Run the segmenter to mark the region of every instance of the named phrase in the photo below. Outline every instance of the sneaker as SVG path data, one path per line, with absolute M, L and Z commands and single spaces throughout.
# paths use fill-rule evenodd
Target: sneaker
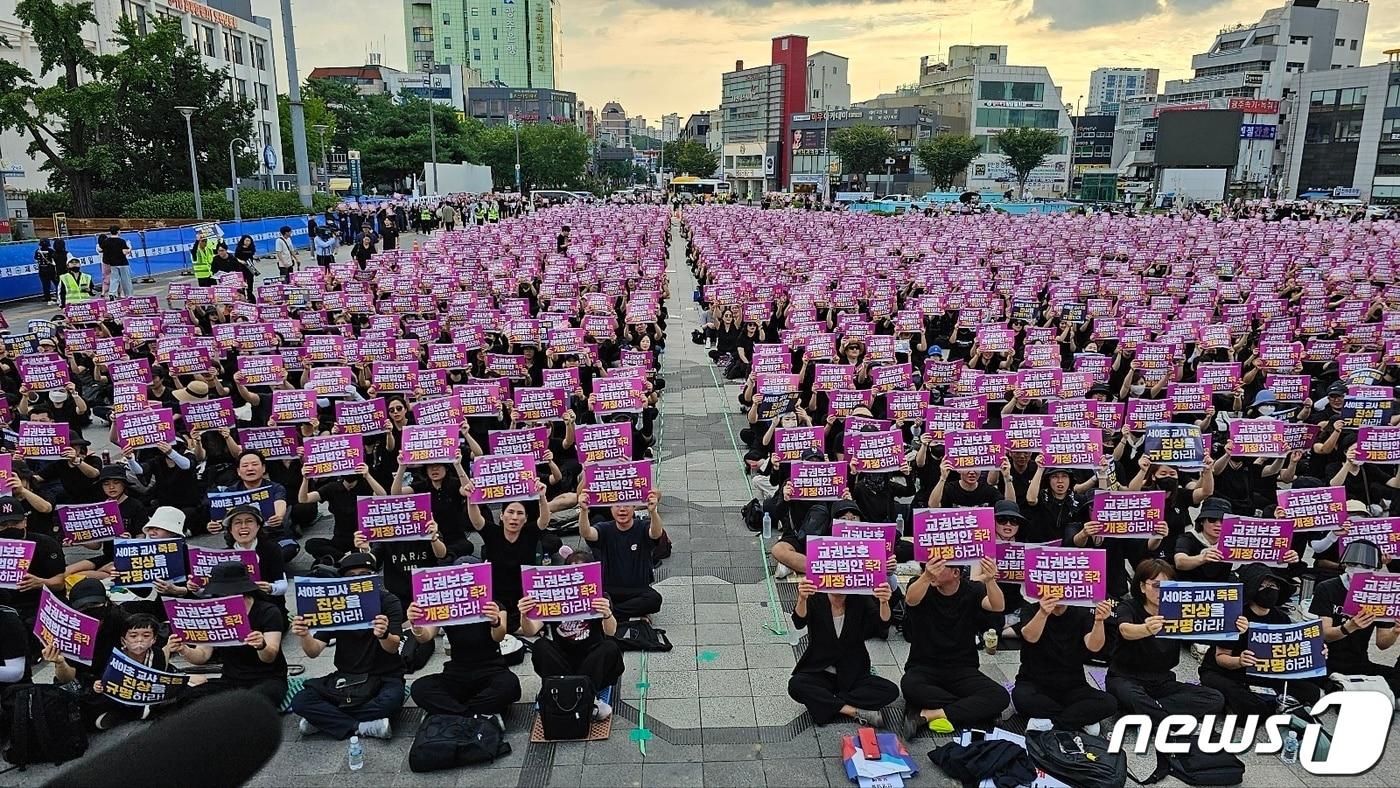
M 109 713 L 102 713 L 97 716 L 94 722 L 94 726 L 99 730 L 109 730 L 115 726 L 115 719 L 113 714 Z
M 783 579 L 789 577 L 795 573 L 789 566 L 779 563 L 775 566 L 774 575 L 774 579 Z
M 372 738 L 387 739 L 391 738 L 392 732 L 388 718 L 380 718 L 375 720 L 360 722 L 357 728 L 357 732 L 359 736 Z
M 1084 733 L 1093 736 L 1100 736 L 1102 731 L 1101 724 L 1102 723 L 1097 722 L 1084 726 L 1082 729 Z
M 1190 647 L 1190 654 L 1198 662 L 1202 661 L 1209 647 L 1203 644 L 1197 643 L 1193 643 Z
M 854 719 L 862 725 L 874 728 L 879 728 L 883 727 L 883 719 L 881 713 L 875 710 L 866 710 L 862 709 L 857 711 Z
M 306 718 L 300 718 L 298 722 L 298 728 L 300 733 L 304 736 L 308 736 L 316 734 L 320 732 L 318 728 L 314 727 Z
M 947 735 L 951 735 L 955 729 L 951 722 L 945 718 L 938 718 L 927 721 L 927 726 L 930 731 L 937 734 Z
M 1047 718 L 1030 718 L 1027 723 L 1026 728 L 1027 731 L 1048 731 L 1053 728 L 1053 724 L 1051 720 Z
M 611 705 L 599 699 L 595 699 L 595 702 L 592 714 L 592 718 L 596 721 L 602 721 L 607 719 L 612 715 L 613 711 Z

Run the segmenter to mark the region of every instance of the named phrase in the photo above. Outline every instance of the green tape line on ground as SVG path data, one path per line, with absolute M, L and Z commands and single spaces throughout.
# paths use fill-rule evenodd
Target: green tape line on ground
M 762 564 L 765 570 L 766 582 L 772 619 L 764 628 L 777 637 L 784 637 L 789 633 L 782 622 L 781 607 L 778 602 L 773 574 L 769 568 L 767 548 L 765 541 L 760 533 L 758 540 Z M 725 410 L 724 421 L 737 459 L 744 467 L 744 457 L 740 451 L 736 435 L 733 429 L 730 414 Z M 723 394 L 724 389 L 718 378 L 713 365 L 708 365 L 715 388 Z M 744 478 L 752 499 L 754 497 L 752 483 L 745 467 Z
M 648 652 L 643 651 L 640 656 L 639 667 L 639 679 L 636 684 L 639 691 L 638 722 L 636 727 L 629 735 L 630 739 L 638 743 L 640 753 L 644 759 L 646 755 L 646 742 L 652 738 L 653 734 L 646 726 L 646 701 L 649 688 L 649 681 L 647 677 L 648 667 Z

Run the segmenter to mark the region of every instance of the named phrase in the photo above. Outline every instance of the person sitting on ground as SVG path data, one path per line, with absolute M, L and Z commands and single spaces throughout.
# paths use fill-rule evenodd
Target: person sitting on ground
M 335 644 L 335 671 L 327 676 L 309 680 L 292 699 L 291 710 L 301 717 L 298 728 L 304 736 L 320 732 L 342 740 L 354 735 L 386 739 L 391 737 L 390 718 L 403 706 L 405 698 L 404 663 L 398 653 L 404 621 L 404 610 L 400 598 L 386 590 L 380 590 L 380 614 L 376 616 L 370 629 L 340 630 L 312 634 L 304 617 L 293 617 L 291 629 L 308 657 L 314 659 L 323 653 L 328 644 Z M 374 559 L 366 553 L 354 552 L 343 557 L 338 566 L 341 577 L 357 577 L 373 574 L 376 568 Z
M 539 496 L 537 501 L 514 501 L 503 504 L 498 522 L 493 518 L 489 507 L 484 507 L 470 501 L 473 482 L 468 478 L 463 485 L 467 492 L 467 511 L 470 524 L 481 536 L 483 543 L 483 557 L 491 566 L 493 594 L 507 621 L 507 633 L 515 633 L 520 627 L 518 604 L 523 594 L 520 568 L 536 564 L 541 555 L 541 538 L 549 523 L 547 487 L 539 482 L 537 489 Z
M 1164 560 L 1150 557 L 1137 564 L 1132 580 L 1130 596 L 1117 604 L 1110 626 L 1119 636 L 1107 672 L 1106 689 L 1116 698 L 1122 713 L 1146 715 L 1159 725 L 1166 716 L 1175 714 L 1195 716 L 1218 713 L 1223 708 L 1224 698 L 1216 689 L 1179 682 L 1174 672 L 1180 658 L 1183 641 L 1156 637 L 1163 630 L 1165 619 L 1159 614 L 1160 583 L 1175 579 L 1175 570 Z M 1242 615 L 1237 624 L 1243 632 L 1248 622 Z
M 621 648 L 614 639 L 618 623 L 608 598 L 594 599 L 593 608 L 602 618 L 556 622 L 543 622 L 528 617 L 536 603 L 529 595 L 522 597 L 518 605 L 521 617 L 521 634 L 527 637 L 541 635 L 531 644 L 531 659 L 534 670 L 541 678 L 570 675 L 588 676 L 597 692 L 614 685 L 625 671 Z M 596 698 L 593 713 L 594 720 L 605 720 L 613 714 L 611 705 Z M 586 551 L 571 553 L 566 562 L 571 564 L 591 562 L 594 558 Z
M 117 501 L 123 522 L 123 539 L 139 535 L 149 517 L 149 510 L 143 502 L 129 495 L 130 481 L 127 476 L 127 465 L 123 462 L 104 466 L 99 473 L 100 486 L 105 501 Z M 115 547 L 112 539 L 97 545 L 85 545 L 99 550 L 99 555 L 86 559 L 81 559 L 68 565 L 66 571 L 68 575 L 80 575 L 101 580 L 109 577 L 112 567 Z
M 0 538 L 33 542 L 35 546 L 32 559 L 26 572 L 20 575 L 15 590 L 0 590 L 0 603 L 15 609 L 24 623 L 26 632 L 32 630 L 37 614 L 42 588 L 46 587 L 55 594 L 61 594 L 65 583 L 66 566 L 62 549 L 57 540 L 46 534 L 31 531 L 28 527 L 28 511 L 16 497 L 0 495 Z M 30 643 L 26 639 L 26 649 Z
M 1378 621 L 1373 613 L 1363 610 L 1349 617 L 1343 612 L 1350 578 L 1358 573 L 1379 571 L 1389 560 L 1371 540 L 1357 540 L 1348 544 L 1341 557 L 1342 575 L 1317 584 L 1309 610 L 1311 614 L 1320 618 L 1323 625 L 1323 636 L 1328 648 L 1327 667 L 1329 673 L 1378 676 L 1383 678 L 1395 693 L 1400 693 L 1400 669 L 1372 661 L 1370 651 L 1373 630 L 1375 646 L 1382 651 L 1391 648 L 1400 636 L 1400 629 L 1391 622 Z
M 384 496 L 388 494 L 383 487 L 372 475 L 368 465 L 362 463 L 354 473 L 326 480 L 314 490 L 310 489 L 310 480 L 304 477 L 298 493 L 298 502 L 303 503 L 314 503 L 326 502 L 333 518 L 332 534 L 330 538 L 312 538 L 305 541 L 305 548 L 315 559 L 315 563 L 334 566 L 345 554 L 354 550 L 354 536 L 358 529 L 357 501 L 361 497 Z
M 638 514 L 634 505 L 612 505 L 607 515 L 590 517 L 590 492 L 581 485 L 579 496 L 579 520 L 580 536 L 596 551 L 600 550 L 603 567 L 603 588 L 611 600 L 614 613 L 623 621 L 645 618 L 661 609 L 662 595 L 651 586 L 655 579 L 652 549 L 664 533 L 664 526 L 659 513 L 660 491 L 653 489 L 648 496 L 645 514 Z
M 871 596 L 818 592 L 814 584 L 805 577 L 798 581 L 798 598 L 791 615 L 796 630 L 809 629 L 808 646 L 795 667 L 788 685 L 788 695 L 806 707 L 817 725 L 824 725 L 842 716 L 871 727 L 882 727 L 881 710 L 899 697 L 899 689 L 893 682 L 872 673 L 870 657 L 865 642 L 868 638 L 886 636 L 891 618 L 891 587 L 883 582 Z
M 964 577 L 963 570 L 940 559 L 926 563 L 921 574 L 910 583 L 905 595 L 907 610 L 904 631 L 911 644 L 900 688 L 917 721 L 935 733 L 950 734 L 956 729 L 991 724 L 1011 702 L 1004 686 L 980 672 L 976 636 L 981 631 L 985 612 L 998 613 L 1004 611 L 1004 599 L 997 583 L 997 564 L 991 557 L 983 556 L 972 577 Z
M 430 714 L 497 716 L 522 697 L 519 679 L 506 665 L 499 644 L 507 637 L 507 619 L 496 602 L 492 601 L 483 606 L 487 621 L 443 626 L 452 655 L 441 673 L 416 678 L 411 685 L 411 694 L 415 704 Z M 412 626 L 412 636 L 420 643 L 426 643 L 435 638 L 439 628 L 435 626 Z M 415 603 L 409 606 L 407 613 L 409 622 L 421 620 L 423 611 Z
M 1113 612 L 1113 602 L 1106 600 L 1098 603 L 1093 609 L 1063 605 L 1058 595 L 1047 595 L 1038 602 L 1031 602 L 1025 606 L 1015 627 L 1024 644 L 1020 654 L 1020 666 L 1011 697 L 1017 711 L 1030 718 L 1027 730 L 1082 730 L 1092 735 L 1099 735 L 1101 721 L 1117 712 L 1117 702 L 1111 695 L 1088 684 L 1085 679 L 1084 665 L 1089 656 L 1103 653 L 1106 642 L 1105 622 Z
M 228 561 L 213 566 L 202 596 L 210 599 L 231 596 L 242 596 L 248 606 L 250 631 L 242 645 L 213 647 L 193 645 L 185 642 L 176 633 L 171 635 L 171 653 L 181 655 L 193 665 L 206 665 L 217 656 L 223 668 L 220 678 L 209 681 L 200 688 L 204 694 L 232 689 L 248 689 L 267 700 L 275 708 L 279 708 L 286 693 L 288 666 L 281 647 L 283 635 L 288 627 L 287 617 L 282 609 L 266 599 L 262 590 L 249 576 L 246 567 L 239 561 Z
M 784 482 L 782 490 L 780 513 L 775 519 L 786 513 L 793 528 L 776 541 L 769 553 L 776 563 L 775 577 L 784 578 L 794 573 L 805 574 L 807 567 L 805 551 L 807 538 L 811 536 L 830 536 L 832 520 L 859 521 L 863 519 L 860 507 L 854 500 L 848 499 L 834 501 L 829 504 L 822 501 L 791 501 L 792 487 L 791 482 Z

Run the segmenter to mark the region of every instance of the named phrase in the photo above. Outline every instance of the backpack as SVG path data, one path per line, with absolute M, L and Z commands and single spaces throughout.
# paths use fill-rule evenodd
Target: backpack
M 1107 740 L 1077 731 L 1050 730 L 1026 733 L 1026 747 L 1032 761 L 1041 771 L 1065 783 L 1082 788 L 1123 788 L 1127 778 L 1127 762 L 1123 753 L 1109 753 Z
M 22 768 L 28 765 L 47 762 L 58 765 L 82 756 L 87 750 L 88 740 L 76 693 L 64 687 L 47 684 L 35 684 L 15 688 L 11 697 L 12 711 L 9 748 L 4 753 L 5 760 Z
M 666 635 L 665 630 L 655 628 L 650 624 L 641 620 L 629 622 L 619 622 L 613 638 L 623 651 L 652 651 L 661 652 L 670 651 L 673 647 Z
M 1234 755 L 1226 752 L 1214 753 L 1201 752 L 1193 742 L 1186 754 L 1159 755 L 1156 769 L 1146 778 L 1136 781 L 1144 785 L 1156 783 L 1169 774 L 1184 783 L 1191 786 L 1236 785 L 1243 783 L 1245 764 Z
M 568 740 L 583 740 L 588 738 L 595 698 L 594 689 L 590 678 L 586 676 L 553 676 L 544 678 L 537 700 L 544 739 L 549 741 Z
M 408 755 L 409 768 L 415 772 L 427 772 L 492 761 L 511 754 L 511 745 L 505 741 L 501 728 L 491 717 L 480 715 L 467 716 L 431 714 L 425 718 L 416 735 Z
M 741 510 L 741 517 L 746 528 L 752 532 L 760 532 L 762 528 L 763 509 L 761 503 L 757 498 L 752 498 Z

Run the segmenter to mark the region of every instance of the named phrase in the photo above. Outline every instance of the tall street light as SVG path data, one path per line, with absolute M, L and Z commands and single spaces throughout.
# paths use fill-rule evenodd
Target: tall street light
M 241 206 L 238 188 L 238 178 L 236 166 L 235 143 L 248 148 L 248 142 L 240 138 L 233 138 L 229 144 L 229 156 L 232 192 L 233 216 L 235 222 L 241 222 Z
M 197 161 L 192 133 L 192 126 L 191 119 L 196 107 L 180 106 L 175 108 L 182 114 L 186 123 L 191 175 L 192 179 L 196 218 L 202 221 L 204 217 L 197 167 Z
M 430 144 L 433 181 L 433 192 L 437 193 L 439 186 L 436 147 L 433 92 L 432 77 L 434 66 L 432 62 L 425 62 L 422 66 L 425 76 L 425 83 L 427 87 L 427 96 L 429 107 Z
M 329 175 L 326 156 L 325 143 L 325 133 L 328 129 L 327 124 L 316 124 L 312 127 L 317 131 L 320 142 L 321 165 L 325 186 L 325 190 L 329 193 Z
M 515 162 L 514 166 L 515 184 L 516 193 L 523 196 L 520 154 L 520 119 L 512 117 L 510 121 L 515 133 Z
M 1075 149 L 1077 142 L 1077 128 L 1080 121 L 1079 114 L 1079 108 L 1084 96 L 1080 94 L 1075 103 L 1074 113 L 1071 117 L 1071 132 L 1069 148 L 1069 155 L 1067 167 L 1068 173 L 1066 193 L 1066 199 L 1073 199 L 1073 189 Z
M 290 110 L 293 140 L 293 147 L 299 198 L 302 205 L 308 209 L 312 206 L 312 190 L 309 159 L 306 146 L 304 105 L 301 98 L 292 15 L 291 0 L 280 0 L 284 46 L 286 53 L 289 106 Z

